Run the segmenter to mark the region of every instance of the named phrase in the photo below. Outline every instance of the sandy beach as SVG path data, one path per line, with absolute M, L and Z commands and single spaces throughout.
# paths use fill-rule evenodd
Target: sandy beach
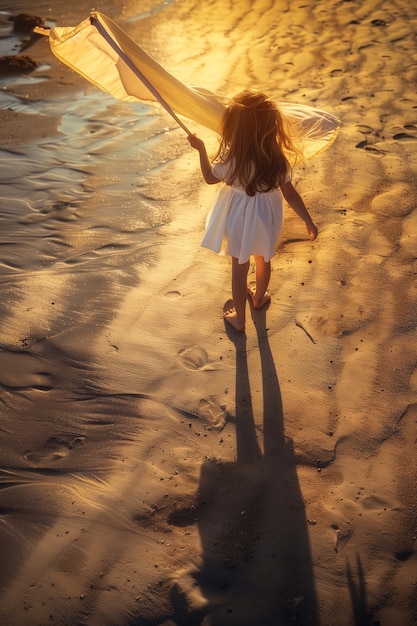
M 338 116 L 343 125 L 332 147 L 294 170 L 292 178 L 319 227 L 319 236 L 312 244 L 301 221 L 289 210 L 272 268 L 270 307 L 250 313 L 245 335 L 224 326 L 223 310 L 230 298 L 231 261 L 200 247 L 205 219 L 217 189 L 205 185 L 184 131 L 155 103 L 121 103 L 86 82 L 52 56 L 47 38 L 15 33 L 9 18 L 24 13 L 40 16 L 50 26 L 76 26 L 93 8 L 84 2 L 0 1 L 0 55 L 27 54 L 38 66 L 30 73 L 0 74 L 0 323 L 0 523 L 0 621 L 2 625 L 177 626 L 360 626 L 414 626 L 417 622 L 417 158 L 417 8 L 412 0 L 357 0 L 202 2 L 179 0 L 164 3 L 106 0 L 96 8 L 113 19 L 179 80 L 230 96 L 247 87 L 264 90 L 280 100 L 317 106 Z M 190 124 L 214 153 L 218 139 L 212 131 Z

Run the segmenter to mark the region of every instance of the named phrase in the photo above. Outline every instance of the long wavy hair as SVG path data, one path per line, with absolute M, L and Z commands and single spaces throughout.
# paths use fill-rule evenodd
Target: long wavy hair
M 235 180 L 244 186 L 247 194 L 252 196 L 260 192 L 268 192 L 287 181 L 291 169 L 290 162 L 286 155 L 293 155 L 295 160 L 297 156 L 297 150 L 293 145 L 286 129 L 284 120 L 280 113 L 276 104 L 263 93 L 250 90 L 245 90 L 232 98 L 223 115 L 220 133 L 220 143 L 216 158 L 231 165 L 226 182 L 231 185 Z

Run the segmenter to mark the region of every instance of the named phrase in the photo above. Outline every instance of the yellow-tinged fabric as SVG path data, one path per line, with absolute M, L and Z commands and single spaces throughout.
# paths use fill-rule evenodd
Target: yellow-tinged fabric
M 64 63 L 101 89 L 118 99 L 132 102 L 140 100 L 157 100 L 137 75 L 136 71 L 144 76 L 165 102 L 174 112 L 215 131 L 219 131 L 221 119 L 228 100 L 201 88 L 187 86 L 175 78 L 152 58 L 109 18 L 97 11 L 93 11 L 88 18 L 75 27 L 56 27 L 49 30 L 50 47 L 54 54 Z M 288 122 L 290 134 L 295 145 L 303 154 L 304 158 L 311 158 L 330 144 L 336 135 L 341 123 L 334 115 L 306 105 L 288 103 L 277 101 L 277 105 Z M 123 54 L 119 54 L 107 40 L 108 35 Z M 104 28 L 106 32 L 105 38 L 98 28 Z

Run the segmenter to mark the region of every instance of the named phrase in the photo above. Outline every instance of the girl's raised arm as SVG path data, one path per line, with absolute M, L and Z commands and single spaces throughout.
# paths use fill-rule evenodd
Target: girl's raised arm
M 214 176 L 212 172 L 212 168 L 206 150 L 204 142 L 195 135 L 193 133 L 192 135 L 188 135 L 187 139 L 192 147 L 196 149 L 199 153 L 200 159 L 200 165 L 201 169 L 204 179 L 207 184 L 214 184 L 222 182 Z

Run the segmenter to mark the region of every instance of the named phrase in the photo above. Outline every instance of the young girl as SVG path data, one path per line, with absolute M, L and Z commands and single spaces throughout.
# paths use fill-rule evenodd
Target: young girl
M 225 185 L 220 192 L 208 218 L 206 232 L 202 242 L 203 246 L 219 253 L 224 243 L 226 253 L 232 257 L 232 286 L 233 308 L 225 312 L 224 317 L 237 331 L 244 332 L 245 326 L 246 298 L 250 296 L 254 308 L 259 309 L 269 302 L 270 296 L 267 290 L 270 278 L 270 259 L 275 254 L 277 242 L 284 220 L 282 195 L 292 208 L 304 221 L 312 241 L 317 237 L 317 229 L 310 216 L 301 197 L 291 183 L 291 167 L 285 153 L 296 155 L 296 150 L 285 131 L 283 119 L 275 103 L 262 93 L 247 90 L 234 97 L 224 113 L 221 128 L 221 140 L 214 168 L 209 161 L 204 142 L 194 135 L 188 136 L 189 144 L 199 152 L 201 170 L 206 183 L 215 184 L 224 181 Z M 247 277 L 252 254 L 255 260 L 256 290 L 247 288 Z

